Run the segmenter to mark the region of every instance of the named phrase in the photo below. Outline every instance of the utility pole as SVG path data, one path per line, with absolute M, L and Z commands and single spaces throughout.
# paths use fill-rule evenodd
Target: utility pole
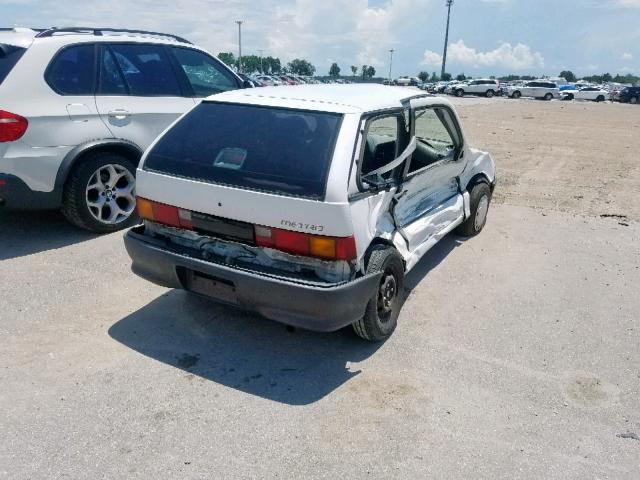
M 390 55 L 389 75 L 389 79 L 388 77 L 389 83 L 391 83 L 392 77 L 392 64 L 394 49 L 390 49 L 389 51 Z
M 443 79 L 445 72 L 448 44 L 449 28 L 451 7 L 454 1 L 455 0 L 446 0 L 446 5 L 448 9 L 447 18 L 445 40 L 443 57 L 441 75 L 441 80 Z
M 238 60 L 238 64 L 237 68 L 239 73 L 243 72 L 242 71 L 242 58 L 241 37 L 241 26 L 243 22 L 244 21 L 237 20 L 239 21 L 234 22 L 238 24 L 238 41 L 239 47 Z

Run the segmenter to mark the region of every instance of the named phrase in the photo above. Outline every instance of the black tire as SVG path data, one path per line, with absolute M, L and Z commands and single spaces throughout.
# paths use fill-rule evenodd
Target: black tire
M 353 323 L 353 328 L 357 335 L 366 340 L 376 342 L 385 340 L 391 336 L 397 325 L 397 321 L 403 300 L 404 290 L 404 264 L 402 258 L 396 250 L 384 245 L 375 245 L 369 253 L 366 270 L 367 274 L 372 273 L 383 272 L 379 285 L 367 305 L 363 318 Z
M 638 97 L 634 96 L 630 98 L 629 103 L 632 104 L 637 104 L 638 102 Z
M 546 93 L 543 100 L 548 101 L 552 100 L 553 96 L 554 95 L 550 93 Z
M 487 98 L 492 98 L 495 94 L 496 93 L 492 90 L 488 90 L 485 95 L 486 95 Z
M 512 98 L 519 99 L 521 97 L 521 93 L 520 91 L 516 91 L 512 94 Z
M 574 95 L 572 94 L 568 94 L 565 98 L 568 100 L 574 100 Z
M 464 236 L 471 237 L 476 235 L 482 231 L 486 223 L 487 213 L 490 203 L 492 194 L 489 185 L 483 182 L 475 184 L 471 189 L 470 194 L 470 217 L 465 220 L 456 230 L 457 233 Z M 486 206 L 482 218 L 476 221 L 481 200 L 486 197 Z
M 455 94 L 458 97 L 463 97 L 465 95 L 465 91 L 462 89 L 456 89 Z
M 127 158 L 112 152 L 97 152 L 80 161 L 71 171 L 64 187 L 61 211 L 69 222 L 78 227 L 97 233 L 107 233 L 112 232 L 135 225 L 139 221 L 135 207 L 135 200 L 132 205 L 131 200 L 127 198 L 125 207 L 125 199 L 114 194 L 123 178 L 129 186 L 131 181 L 135 182 L 135 175 L 136 165 Z M 97 216 L 103 212 L 110 213 L 108 205 L 99 210 L 95 209 L 93 214 L 89 207 L 89 196 L 94 195 L 107 196 L 98 192 L 88 191 L 89 182 L 94 179 L 101 167 L 111 166 L 116 167 L 116 172 L 123 175 L 112 185 L 105 184 L 108 190 L 108 198 L 123 207 L 123 213 L 117 215 L 112 222 L 98 220 Z M 135 192 L 131 190 L 131 199 Z M 130 212 L 127 216 L 125 210 Z
M 605 97 L 603 95 L 599 95 L 596 99 L 596 102 L 603 102 L 605 101 Z

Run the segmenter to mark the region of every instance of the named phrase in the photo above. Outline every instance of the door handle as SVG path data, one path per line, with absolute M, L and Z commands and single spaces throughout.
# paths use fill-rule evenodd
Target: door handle
M 116 118 L 114 119 L 121 120 L 126 119 L 126 118 L 131 116 L 132 112 L 124 109 L 115 109 L 108 112 L 108 116 L 111 118 Z

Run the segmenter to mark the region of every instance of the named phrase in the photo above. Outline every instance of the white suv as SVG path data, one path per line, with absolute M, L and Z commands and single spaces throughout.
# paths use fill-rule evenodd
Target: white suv
M 530 97 L 547 100 L 557 99 L 561 98 L 560 90 L 556 83 L 545 80 L 538 80 L 534 81 L 528 82 L 520 86 L 512 86 L 507 88 L 506 95 L 511 98 Z
M 492 156 L 469 147 L 454 109 L 448 101 L 407 88 L 376 85 L 302 85 L 292 89 L 271 87 L 248 92 L 229 92 L 210 97 L 180 119 L 147 150 L 138 169 L 138 211 L 145 223 L 126 232 L 125 243 L 135 273 L 162 286 L 184 289 L 251 310 L 278 321 L 318 331 L 333 331 L 352 323 L 358 335 L 369 340 L 384 340 L 394 331 L 403 298 L 404 276 L 432 246 L 456 227 L 463 235 L 476 235 L 484 227 L 496 177 Z
M 475 79 L 477 80 L 472 80 L 464 84 L 459 85 L 455 87 L 454 92 L 457 96 L 463 96 L 466 94 L 481 95 L 490 98 L 499 93 L 500 91 L 500 85 L 498 81 L 494 79 Z
M 67 218 L 77 226 L 98 232 L 113 231 L 135 223 L 135 170 L 142 153 L 163 130 L 202 98 L 212 94 L 247 86 L 229 68 L 205 51 L 178 37 L 154 32 L 79 28 L 36 30 L 15 28 L 0 30 L 0 207 L 8 209 L 36 209 L 61 208 Z

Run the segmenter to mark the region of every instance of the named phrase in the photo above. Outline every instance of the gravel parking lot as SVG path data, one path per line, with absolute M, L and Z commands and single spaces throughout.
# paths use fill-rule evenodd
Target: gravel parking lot
M 383 345 L 364 344 L 348 329 L 330 335 L 289 330 L 279 324 L 176 291 L 156 287 L 130 273 L 121 233 L 98 237 L 69 227 L 58 213 L 0 214 L 0 411 L 0 478 L 374 478 L 637 479 L 640 471 L 640 218 L 639 107 L 631 105 L 466 98 L 455 99 L 471 144 L 494 153 L 500 178 L 486 229 L 470 241 L 449 235 L 423 259 L 410 276 L 408 297 L 395 335 Z

